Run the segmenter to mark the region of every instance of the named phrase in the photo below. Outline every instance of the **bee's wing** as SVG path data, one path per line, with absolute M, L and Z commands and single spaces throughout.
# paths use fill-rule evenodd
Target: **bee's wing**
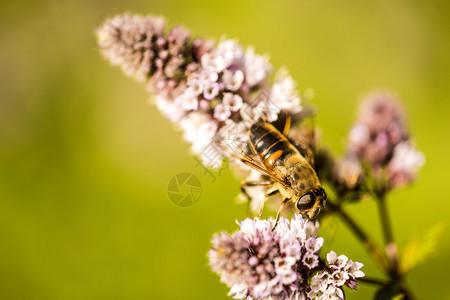
M 257 157 L 256 153 L 247 153 L 237 142 L 229 141 L 225 143 L 224 140 L 215 139 L 215 143 L 225 152 L 231 157 L 238 161 L 239 161 L 252 168 L 267 176 L 276 182 L 283 183 L 281 177 L 273 170 L 269 169 L 258 160 L 252 158 L 252 155 Z
M 305 126 L 303 127 L 297 128 L 291 131 L 289 135 L 289 139 L 293 145 L 297 148 L 300 153 L 307 161 L 313 168 L 315 164 L 314 157 L 315 159 L 315 148 L 317 136 L 313 126 Z
M 313 149 L 306 143 L 304 141 L 294 140 L 292 141 L 293 145 L 297 148 L 300 153 L 313 168 L 315 164 L 314 153 Z

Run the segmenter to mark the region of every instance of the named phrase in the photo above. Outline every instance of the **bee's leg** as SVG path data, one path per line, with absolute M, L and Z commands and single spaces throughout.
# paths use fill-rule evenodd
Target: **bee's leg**
M 264 205 L 267 199 L 272 196 L 279 195 L 280 193 L 281 192 L 277 189 L 266 193 L 264 200 L 260 205 L 258 212 L 258 219 L 260 219 L 262 215 L 263 211 Z
M 287 198 L 285 199 L 284 199 L 281 205 L 277 214 L 277 217 L 274 225 L 272 229 L 272 231 L 274 231 L 278 224 L 280 218 L 281 212 L 284 206 L 290 199 L 291 198 Z
M 291 121 L 292 119 L 290 115 L 288 115 L 286 116 L 285 125 L 283 131 L 283 135 L 286 136 L 287 136 L 291 126 Z
M 251 203 L 252 200 L 249 194 L 247 193 L 246 188 L 247 187 L 264 186 L 268 186 L 273 185 L 273 182 L 268 180 L 266 181 L 242 181 L 241 184 L 241 193 L 247 198 L 248 204 L 247 211 L 247 215 L 249 215 Z

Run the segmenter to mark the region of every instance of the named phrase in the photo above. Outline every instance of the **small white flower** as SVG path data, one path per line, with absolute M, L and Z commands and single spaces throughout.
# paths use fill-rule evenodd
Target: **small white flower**
M 298 260 L 300 258 L 301 252 L 301 247 L 295 235 L 290 232 L 287 232 L 287 233 L 283 235 L 280 241 L 280 249 L 282 253 L 283 253 L 288 257 L 295 258 L 293 259 Z
M 333 272 L 331 276 L 331 280 L 333 281 L 336 286 L 341 286 L 345 283 L 348 278 L 349 280 L 349 274 L 346 272 L 338 270 L 337 270 Z
M 227 151 L 223 151 L 225 155 L 230 156 L 230 152 L 236 155 L 241 155 L 241 151 L 247 149 L 248 143 L 248 129 L 243 121 L 237 123 L 229 119 L 225 119 L 225 124 L 221 127 L 217 136 L 223 146 L 227 148 Z M 251 169 L 251 168 L 239 163 L 237 165 L 240 169 L 244 170 Z M 234 158 L 232 161 L 234 162 Z
M 334 282 L 327 271 L 321 271 L 314 276 L 311 281 L 311 289 L 307 296 L 311 299 L 342 299 L 344 296 L 341 288 L 334 284 Z
M 224 70 L 228 65 L 228 63 L 224 57 L 217 54 L 213 52 L 214 53 L 208 53 L 204 54 L 201 58 L 201 62 L 202 66 L 205 70 L 209 70 L 211 71 L 218 72 L 218 73 Z
M 304 242 L 306 238 L 305 225 L 308 221 L 302 220 L 304 219 L 300 216 L 302 215 L 298 215 L 293 218 L 293 220 L 295 220 L 295 222 L 291 222 L 289 231 L 293 233 L 292 234 L 298 238 L 301 243 L 305 243 Z
M 344 295 L 343 296 L 343 291 L 335 286 L 331 285 L 330 284 L 326 290 L 325 289 L 324 295 L 320 298 L 323 299 L 343 299 Z
M 240 110 L 239 111 L 240 115 L 245 123 L 249 124 L 253 124 L 258 118 L 258 116 L 255 116 L 253 113 L 253 107 L 250 105 L 244 102 Z
M 194 111 L 186 115 L 186 117 L 180 120 L 180 125 L 183 131 L 183 137 L 188 141 L 192 143 L 191 149 L 194 153 L 198 154 L 202 152 L 208 145 L 212 143 L 212 140 L 217 130 L 217 123 L 207 114 L 198 111 Z
M 305 239 L 309 238 L 310 237 L 317 237 L 318 232 L 319 228 L 319 223 L 316 221 L 306 220 L 305 223 L 304 227 L 305 227 L 304 231 L 306 235 Z
M 194 94 L 198 96 L 199 95 L 203 92 L 204 88 L 204 82 L 198 78 L 196 78 L 188 80 L 188 84 L 189 88 L 193 91 Z
M 327 260 L 331 268 L 339 269 L 345 266 L 348 260 L 348 258 L 344 255 L 337 256 L 336 252 L 332 251 L 330 251 L 327 255 Z
M 252 293 L 255 298 L 261 298 L 267 296 L 270 291 L 270 288 L 267 281 L 262 281 L 254 286 L 252 289 Z
M 282 292 L 284 288 L 279 275 L 278 275 L 269 281 L 269 286 L 272 290 L 274 295 Z
M 306 266 L 310 269 L 312 269 L 318 265 L 319 261 L 318 256 L 313 253 L 309 251 L 307 251 L 304 255 L 302 261 L 305 266 Z
M 271 102 L 262 101 L 257 104 L 253 109 L 253 116 L 257 119 L 267 119 L 268 122 L 273 122 L 277 120 L 280 109 L 276 104 L 270 101 Z
M 212 71 L 208 70 L 204 70 L 206 71 L 201 72 L 198 79 L 200 82 L 207 83 L 216 82 L 218 78 L 218 76 L 217 72 Z
M 215 107 L 214 112 L 214 118 L 215 118 L 220 121 L 224 121 L 230 117 L 231 113 L 231 111 L 223 104 L 219 104 Z
M 214 99 L 219 93 L 220 89 L 220 85 L 216 82 L 210 82 L 206 84 L 204 88 L 203 95 L 205 99 L 210 100 Z
M 224 93 L 223 98 L 223 102 L 222 100 L 223 105 L 231 111 L 237 111 L 241 108 L 243 104 L 243 100 L 239 95 L 230 93 Z
M 365 266 L 361 263 L 357 262 L 352 262 L 352 260 L 351 259 L 345 268 L 345 269 L 348 273 L 348 274 L 354 278 L 364 277 L 366 275 L 359 269 Z
M 246 236 L 251 237 L 255 236 L 256 232 L 256 230 L 255 221 L 251 219 L 248 218 L 237 224 L 240 225 L 240 231 L 244 233 Z
M 238 60 L 242 58 L 243 52 L 242 46 L 238 44 L 236 40 L 230 39 L 224 39 L 218 43 L 217 47 L 215 51 L 222 57 L 223 57 L 226 62 L 226 67 L 230 66 L 235 60 Z
M 244 58 L 244 64 L 245 80 L 248 85 L 252 87 L 260 83 L 265 79 L 268 72 L 270 71 L 271 67 L 269 63 L 267 58 L 263 56 L 255 54 L 253 48 L 248 48 L 245 53 Z
M 228 294 L 229 296 L 233 296 L 234 299 L 243 299 L 245 298 L 248 291 L 248 287 L 247 285 L 242 283 L 243 284 L 236 284 L 232 285 L 230 290 Z
M 292 273 L 292 266 L 295 261 L 292 264 L 292 261 L 286 260 L 285 259 L 281 257 L 278 257 L 274 259 L 275 270 L 278 275 L 284 275 Z
M 414 180 L 417 172 L 425 163 L 425 159 L 424 155 L 413 147 L 409 141 L 404 141 L 395 146 L 394 150 L 394 154 L 388 166 L 388 171 L 390 183 L 391 187 L 396 187 L 404 185 L 409 183 Z
M 235 61 L 241 59 L 242 55 L 242 47 L 234 40 L 229 39 L 219 42 L 218 46 L 211 53 L 207 53 L 202 56 L 201 61 L 202 67 L 207 70 L 213 71 L 219 73 L 227 68 Z
M 241 86 L 244 80 L 244 74 L 241 70 L 237 70 L 234 72 L 228 70 L 224 70 L 222 77 L 222 80 L 224 84 L 226 89 L 233 91 L 238 91 Z
M 226 120 L 225 125 L 226 126 L 223 126 L 219 132 L 219 137 L 224 140 L 226 141 L 239 143 L 240 142 L 247 142 L 248 140 L 248 131 L 249 129 L 244 122 L 235 122 L 232 120 Z
M 370 136 L 369 129 L 364 125 L 359 123 L 352 128 L 351 129 L 349 135 L 349 143 L 352 148 L 357 148 L 353 150 L 358 152 L 358 148 L 363 146 L 367 143 L 369 142 Z
M 251 256 L 248 261 L 248 262 L 250 266 L 254 266 L 258 264 L 259 260 L 256 256 Z
M 285 69 L 281 69 L 276 76 L 275 82 L 272 87 L 270 95 L 271 100 L 275 102 L 279 106 L 281 110 L 289 111 L 292 113 L 300 112 L 302 108 L 300 104 L 301 100 L 297 93 L 295 81 L 290 77 Z
M 290 234 L 290 227 L 295 225 L 291 223 L 286 219 L 282 218 L 281 217 L 275 230 L 275 232 L 279 235 L 284 237 Z M 294 236 L 295 238 L 295 235 L 291 235 L 289 236 Z M 274 225 L 273 223 L 272 226 Z M 288 242 L 289 244 L 289 241 Z
M 185 111 L 181 109 L 180 108 L 175 102 L 176 101 L 169 100 L 165 97 L 160 95 L 157 95 L 154 99 L 154 101 L 158 109 L 162 112 L 164 116 L 170 120 L 172 122 L 179 122 L 185 114 Z
M 310 237 L 306 242 L 304 246 L 312 252 L 315 252 L 319 251 L 323 244 L 324 240 L 322 237 L 316 238 Z
M 256 228 L 262 232 L 267 233 L 271 232 L 271 222 L 268 220 L 256 220 Z
M 280 280 L 282 284 L 287 285 L 292 283 L 298 279 L 297 273 L 291 271 L 289 274 L 282 275 L 280 276 Z
M 193 89 L 187 88 L 184 93 L 180 95 L 174 100 L 177 105 L 183 110 L 186 111 L 197 110 L 199 105 L 197 97 L 195 92 Z
M 332 285 L 328 285 L 328 286 L 324 292 L 325 295 L 334 295 L 336 290 L 336 287 Z
M 313 291 L 315 292 L 319 291 L 324 292 L 326 289 L 330 280 L 330 278 L 328 272 L 324 271 L 321 271 L 314 275 L 311 281 L 311 286 Z

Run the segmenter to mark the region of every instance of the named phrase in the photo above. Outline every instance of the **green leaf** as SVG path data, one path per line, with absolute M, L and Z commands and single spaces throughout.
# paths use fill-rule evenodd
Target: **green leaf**
M 441 222 L 436 224 L 421 234 L 413 236 L 406 244 L 404 248 L 401 256 L 400 267 L 400 271 L 405 274 L 422 262 L 435 253 L 443 232 L 446 226 L 445 222 Z

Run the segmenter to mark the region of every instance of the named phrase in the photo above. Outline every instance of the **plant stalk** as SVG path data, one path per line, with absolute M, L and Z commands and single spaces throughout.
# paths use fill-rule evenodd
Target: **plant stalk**
M 358 278 L 358 281 L 364 283 L 377 285 L 385 287 L 389 285 L 391 283 L 388 281 L 383 279 L 370 277 L 365 276 L 365 277 Z
M 399 272 L 399 263 L 398 252 L 396 244 L 394 240 L 391 221 L 389 217 L 388 209 L 386 200 L 385 193 L 377 194 L 377 199 L 380 217 L 381 224 L 382 226 L 385 243 L 386 253 L 390 263 L 391 272 L 394 278 L 398 281 L 400 275 Z

